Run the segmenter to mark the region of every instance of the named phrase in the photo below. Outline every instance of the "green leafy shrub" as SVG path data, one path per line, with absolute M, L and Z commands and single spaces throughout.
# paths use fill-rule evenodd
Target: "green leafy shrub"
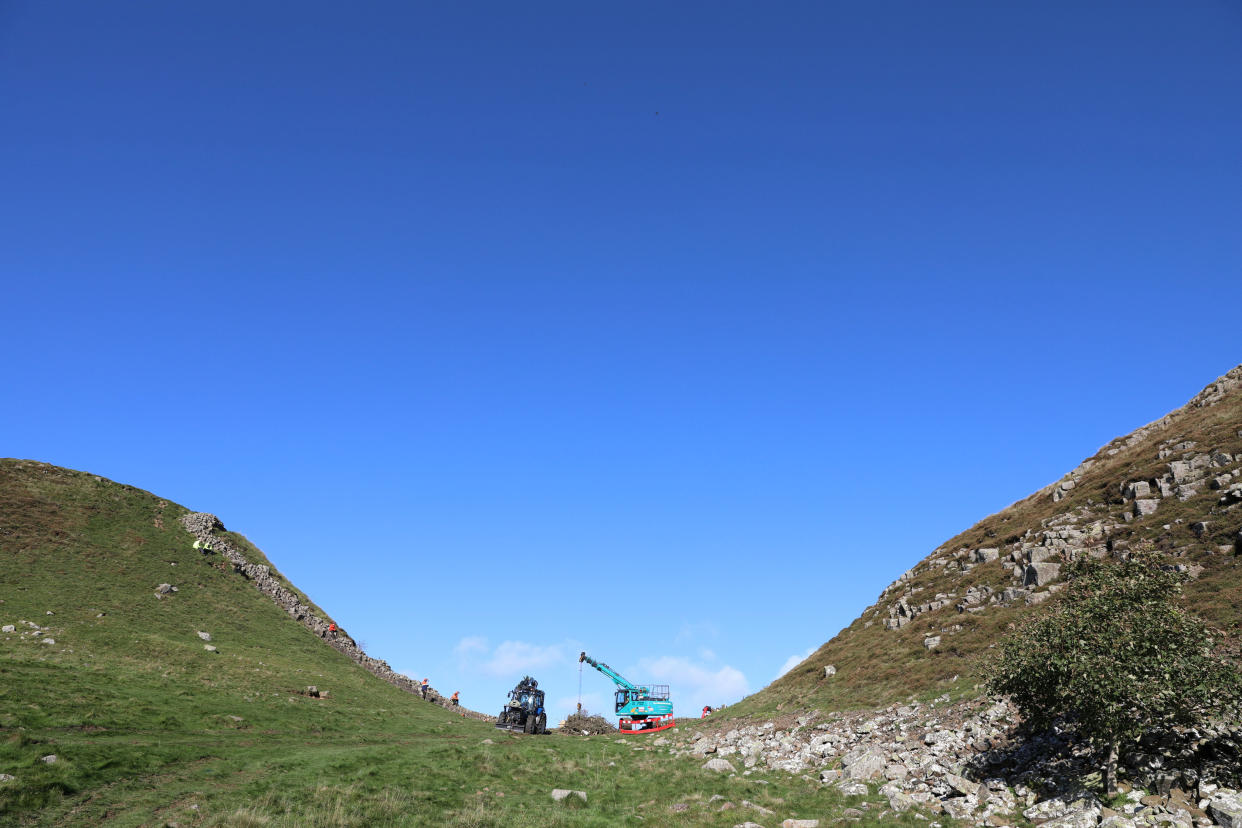
M 1046 728 L 1060 718 L 1106 753 L 1104 783 L 1106 795 L 1116 794 L 1116 763 L 1120 754 L 1150 728 L 1201 723 L 1237 705 L 1242 698 L 1242 682 L 1235 664 L 1217 652 L 1205 624 L 1177 606 L 1183 577 L 1161 565 L 1163 558 L 1149 551 L 1139 551 L 1120 562 L 1105 562 L 1086 557 L 1072 564 L 1063 597 L 1043 615 L 1024 624 L 1002 641 L 1000 655 L 989 668 L 988 692 L 1011 698 L 1032 728 Z

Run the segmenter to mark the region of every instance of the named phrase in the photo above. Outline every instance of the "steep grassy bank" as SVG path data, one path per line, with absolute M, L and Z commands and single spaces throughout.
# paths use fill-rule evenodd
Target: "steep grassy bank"
M 202 555 L 177 520 L 186 510 L 146 492 L 90 475 L 28 461 L 0 460 L 0 624 L 15 628 L 0 635 L 0 773 L 13 777 L 0 782 L 0 824 L 24 826 L 405 826 L 590 826 L 645 825 L 732 826 L 749 818 L 770 819 L 744 801 L 784 817 L 829 817 L 856 806 L 865 825 L 921 824 L 915 816 L 880 816 L 884 806 L 785 774 L 724 775 L 701 769 L 702 760 L 669 756 L 652 738 L 512 736 L 427 703 L 369 674 L 276 606 L 216 555 Z M 585 791 L 588 800 L 552 801 L 553 787 Z M 268 565 L 261 552 L 246 544 L 247 558 Z M 308 684 L 329 692 L 326 699 L 305 695 Z M 156 588 L 164 582 L 178 588 L 157 599 Z

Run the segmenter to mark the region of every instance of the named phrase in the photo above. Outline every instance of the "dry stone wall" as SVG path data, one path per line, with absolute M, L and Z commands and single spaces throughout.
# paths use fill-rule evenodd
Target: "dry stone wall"
M 1242 808 L 1242 794 L 1237 790 L 1242 756 L 1242 733 L 1216 727 L 1149 738 L 1127 755 L 1121 771 L 1133 792 L 1110 809 L 1093 794 L 1076 786 L 1078 780 L 1098 766 L 1098 756 L 1057 729 L 1031 741 L 1013 740 L 1017 712 L 1008 703 L 979 700 L 951 703 L 947 696 L 930 703 L 910 702 L 876 710 L 802 716 L 792 721 L 745 724 L 734 721 L 720 729 L 673 735 L 669 751 L 675 755 L 716 760 L 721 771 L 748 775 L 775 771 L 799 775 L 838 787 L 846 795 L 866 795 L 874 786 L 896 814 L 915 810 L 949 816 L 973 826 L 1017 826 L 1020 818 L 1052 828 L 1087 826 L 1134 828 L 1141 826 L 1242 826 L 1229 820 L 1234 808 Z
M 330 631 L 331 621 L 318 615 L 295 594 L 273 577 L 268 566 L 251 563 L 228 538 L 216 533 L 224 531 L 224 525 L 216 516 L 208 513 L 188 513 L 181 518 L 182 525 L 195 539 L 195 546 L 205 555 L 218 554 L 230 563 L 234 571 L 241 575 L 294 619 L 331 646 L 374 675 L 407 692 L 420 695 L 419 682 L 392 670 L 386 661 L 369 657 L 343 630 Z M 427 696 L 428 701 L 477 719 L 491 721 L 494 717 L 464 708 L 452 708 L 447 698 L 431 688 Z

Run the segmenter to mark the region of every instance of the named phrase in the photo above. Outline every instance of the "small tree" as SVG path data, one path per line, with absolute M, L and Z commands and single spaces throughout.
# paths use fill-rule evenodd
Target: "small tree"
M 1002 642 L 1000 656 L 990 665 L 988 689 L 993 695 L 1009 696 L 1031 726 L 1042 730 L 1061 718 L 1105 753 L 1104 784 L 1106 796 L 1116 795 L 1116 766 L 1120 751 L 1133 745 L 1144 732 L 1152 727 L 1200 723 L 1242 700 L 1242 680 L 1233 664 L 1215 653 L 1213 641 L 1202 622 L 1177 607 L 1183 577 L 1160 566 L 1158 556 L 1145 550 L 1114 564 L 1083 557 L 1070 566 L 1063 597 L 1040 617 L 1025 624 Z

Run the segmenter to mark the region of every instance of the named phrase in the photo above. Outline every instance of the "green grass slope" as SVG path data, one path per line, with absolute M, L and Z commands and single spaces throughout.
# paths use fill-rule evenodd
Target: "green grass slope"
M 513 735 L 455 715 L 376 678 L 303 627 L 214 555 L 202 555 L 177 520 L 187 510 L 147 492 L 87 474 L 29 461 L 0 460 L 0 625 L 15 625 L 15 632 L 0 633 L 0 775 L 0 826 L 607 826 L 642 825 L 733 826 L 750 816 L 743 799 L 787 817 L 831 818 L 850 805 L 863 812 L 862 825 L 925 825 L 912 814 L 883 816 L 875 797 L 845 799 L 835 790 L 781 774 L 723 775 L 701 769 L 702 760 L 671 756 L 652 739 Z M 588 800 L 552 801 L 553 788 L 582 790 Z M 239 535 L 229 535 L 255 563 L 271 564 Z M 326 700 L 302 694 L 308 684 L 330 691 Z M 178 590 L 157 600 L 155 590 L 163 582 Z M 211 634 L 211 653 L 197 633 Z
M 815 708 L 826 710 L 875 707 L 910 697 L 974 696 L 989 650 L 1010 628 L 1041 608 L 1018 601 L 1009 606 L 989 605 L 980 613 L 959 611 L 956 607 L 970 586 L 987 586 L 998 592 L 1016 583 L 1000 561 L 1027 542 L 1066 526 L 1082 532 L 1078 549 L 1060 549 L 1050 560 L 1061 563 L 1079 553 L 1111 554 L 1146 543 L 1168 553 L 1170 564 L 1204 568 L 1185 588 L 1185 605 L 1222 632 L 1226 646 L 1236 649 L 1242 632 L 1242 570 L 1239 555 L 1242 503 L 1221 504 L 1222 490 L 1210 487 L 1210 477 L 1242 469 L 1242 369 L 1241 365 L 1211 385 L 1182 408 L 1133 433 L 1110 442 L 1062 480 L 1073 487 L 1052 484 L 946 541 L 885 591 L 880 600 L 798 666 L 760 692 L 727 709 L 729 716 L 755 716 Z M 1167 476 L 1172 462 L 1208 458 L 1223 452 L 1237 459 L 1212 466 L 1193 497 L 1161 497 L 1155 514 L 1133 518 L 1134 499 L 1123 494 L 1124 484 Z M 945 606 L 920 614 L 899 629 L 885 629 L 888 607 L 903 596 L 918 604 L 939 595 L 950 596 Z M 997 548 L 1000 559 L 965 567 L 971 549 Z M 940 646 L 930 650 L 922 643 L 930 636 L 941 636 Z M 837 668 L 835 676 L 824 676 L 828 664 Z

